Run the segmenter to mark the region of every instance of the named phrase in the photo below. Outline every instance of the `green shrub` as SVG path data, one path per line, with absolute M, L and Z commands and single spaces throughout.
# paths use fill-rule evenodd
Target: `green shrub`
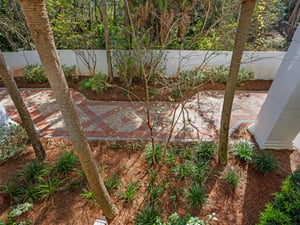
M 108 77 L 106 74 L 99 72 L 95 74 L 94 74 L 93 78 L 93 82 L 92 89 L 96 91 L 98 93 L 104 93 L 102 92 L 111 86 L 108 82 L 107 83 Z
M 0 127 L 0 161 L 3 161 L 8 159 L 12 157 L 18 153 L 22 151 L 27 150 L 25 143 L 29 140 L 25 131 L 21 126 L 13 124 L 9 124 L 9 126 L 4 126 Z
M 42 65 L 26 65 L 22 70 L 23 75 L 23 79 L 28 82 L 37 83 L 43 83 L 48 81 L 46 80 L 48 80 L 43 67 Z
M 259 220 L 259 225 L 280 224 L 300 224 L 300 188 L 299 179 L 300 169 L 298 169 L 284 181 L 280 193 L 274 193 L 275 199 L 272 203 L 268 203 L 264 212 L 261 213 Z
M 22 70 L 22 76 L 25 81 L 35 83 L 44 83 L 48 81 L 44 68 L 42 65 L 26 65 Z M 76 66 L 70 66 L 62 65 L 62 67 L 65 77 L 68 78 L 72 77 L 73 78 L 77 78 L 76 73 Z
M 104 93 L 102 92 L 112 86 L 107 82 L 108 78 L 109 77 L 105 74 L 100 72 L 96 73 L 95 73 L 93 77 L 87 78 L 80 82 L 80 85 L 82 89 L 87 90 L 93 90 L 97 92 L 98 93 Z
M 187 87 L 195 86 L 199 85 L 205 82 L 209 82 L 213 83 L 220 82 L 226 84 L 228 77 L 229 71 L 229 67 L 224 67 L 226 66 L 222 65 L 221 66 L 209 68 L 198 68 L 192 71 L 184 71 L 180 73 L 182 90 L 186 90 L 189 88 Z M 254 73 L 251 71 L 247 69 L 243 68 L 241 68 L 239 72 L 236 85 L 239 86 L 244 82 L 248 80 L 250 80 L 254 78 Z
M 237 157 L 241 160 L 248 162 L 251 162 L 252 160 L 253 155 L 254 145 L 251 141 L 247 140 L 240 140 L 236 142 L 234 142 L 231 144 L 231 148 L 230 150 L 232 155 L 236 156 Z
M 279 165 L 279 163 L 277 159 L 269 153 L 265 152 L 260 153 L 262 154 L 257 154 L 254 158 L 254 162 L 256 166 L 257 170 L 265 175 L 266 175 L 277 170 Z

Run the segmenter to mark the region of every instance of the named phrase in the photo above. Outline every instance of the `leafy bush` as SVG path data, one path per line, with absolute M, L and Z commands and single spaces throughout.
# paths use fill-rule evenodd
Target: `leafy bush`
M 87 78 L 80 82 L 80 86 L 85 90 L 93 90 L 97 92 L 98 93 L 104 93 L 102 92 L 112 86 L 107 82 L 108 78 L 109 77 L 105 74 L 100 72 L 96 73 L 95 73 L 93 77 Z
M 162 73 L 163 73 L 165 69 L 164 64 L 166 58 L 163 52 L 159 51 L 155 52 L 156 51 L 151 51 L 145 50 L 141 52 L 142 56 L 142 61 L 143 65 L 141 65 L 141 60 L 137 51 L 132 51 L 128 52 L 119 50 L 113 52 L 114 56 L 113 59 L 115 60 L 114 64 L 119 76 L 122 81 L 124 86 L 127 88 L 131 87 L 133 83 L 138 83 L 145 82 L 145 79 L 142 68 L 143 67 L 147 80 L 151 82 L 157 80 Z
M 262 154 L 257 154 L 254 158 L 254 162 L 256 166 L 257 170 L 265 175 L 266 175 L 269 173 L 276 171 L 278 168 L 279 164 L 278 160 L 269 153 L 265 152 L 262 152 Z
M 12 157 L 18 153 L 27 149 L 25 144 L 26 143 L 28 139 L 27 135 L 25 131 L 21 126 L 14 124 L 9 124 L 9 126 L 4 126 L 0 127 L 0 161 L 2 161 Z
M 283 182 L 282 189 L 280 193 L 275 193 L 275 199 L 272 203 L 268 203 L 264 212 L 261 213 L 259 220 L 259 225 L 278 224 L 300 224 L 300 182 L 299 184 L 300 178 L 300 169 L 298 169 Z
M 240 140 L 236 142 L 234 142 L 231 144 L 231 148 L 230 150 L 232 155 L 233 155 L 244 161 L 248 162 L 252 161 L 254 146 L 254 145 L 251 141 L 247 140 Z
M 221 179 L 222 179 L 228 183 L 234 191 L 236 189 L 237 185 L 243 181 L 241 174 L 241 171 L 234 168 L 228 166 L 222 173 L 221 171 Z
M 213 83 L 220 82 L 226 84 L 228 77 L 229 72 L 229 68 L 222 65 L 218 67 L 206 68 L 198 68 L 194 70 L 190 71 L 184 71 L 180 73 L 180 75 L 182 83 L 181 84 L 182 90 L 186 90 L 191 86 L 196 86 L 201 84 L 205 82 L 209 82 Z M 236 86 L 241 86 L 242 83 L 248 80 L 250 80 L 254 78 L 254 73 L 251 71 L 247 69 L 243 68 L 241 68 L 238 75 L 237 82 Z
M 22 70 L 23 75 L 23 79 L 27 81 L 28 82 L 38 83 L 42 83 L 47 82 L 47 77 L 45 73 L 44 69 L 42 65 L 26 65 Z
M 41 65 L 26 65 L 22 70 L 22 76 L 25 81 L 35 83 L 44 83 L 48 81 L 48 79 L 44 70 L 44 67 Z M 64 74 L 66 78 L 73 77 L 71 78 L 75 77 L 76 79 L 76 66 L 70 66 L 62 65 L 62 67 Z

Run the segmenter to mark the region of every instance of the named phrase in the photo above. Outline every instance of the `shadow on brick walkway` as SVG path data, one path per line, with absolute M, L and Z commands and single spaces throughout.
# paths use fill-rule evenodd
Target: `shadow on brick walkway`
M 179 140 L 202 139 L 206 140 L 218 138 L 219 128 L 224 92 L 222 91 L 202 91 L 181 105 L 170 102 L 155 102 L 151 103 L 151 110 L 152 122 L 154 126 L 154 135 L 156 139 L 164 139 L 168 138 L 172 125 L 172 121 L 177 121 L 171 140 Z M 88 100 L 77 91 L 71 90 L 71 94 L 77 107 L 86 136 L 90 139 L 120 140 L 133 139 L 149 139 L 150 135 L 146 120 L 145 105 L 141 102 L 118 102 L 114 101 L 108 102 Z M 41 136 L 48 137 L 66 137 L 68 135 L 54 96 L 50 89 L 21 89 L 21 93 L 38 130 Z M 265 92 L 237 92 L 235 96 L 234 101 L 230 127 L 233 129 L 243 122 L 249 122 L 254 121 L 267 95 Z M 11 117 L 17 119 L 18 114 L 16 109 L 5 89 L 0 89 L 0 100 L 8 113 Z

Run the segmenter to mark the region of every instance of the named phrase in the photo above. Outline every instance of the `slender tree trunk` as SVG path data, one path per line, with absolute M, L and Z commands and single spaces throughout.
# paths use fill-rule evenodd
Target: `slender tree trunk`
M 89 145 L 86 138 L 84 136 L 83 129 L 80 122 L 78 113 L 70 94 L 66 80 L 64 76 L 56 49 L 51 28 L 47 14 L 44 0 L 19 0 L 34 42 L 45 70 L 47 76 L 52 89 L 62 113 L 62 115 L 76 152 L 87 178 L 90 187 L 94 194 L 96 201 L 104 212 L 105 216 L 112 220 L 117 214 L 117 210 L 112 202 L 110 197 L 106 189 L 95 162 Z
M 257 0 L 241 0 L 241 10 L 240 14 L 238 27 L 236 33 L 235 42 L 231 62 L 229 74 L 227 82 L 223 105 L 220 130 L 219 149 L 219 163 L 227 164 L 228 148 L 228 136 L 230 121 L 233 100 L 236 86 L 237 78 L 240 66 L 241 59 L 243 54 L 244 46 L 248 36 L 248 33 L 251 22 L 251 17 Z
M 110 81 L 114 80 L 113 79 L 113 72 L 112 65 L 111 54 L 109 40 L 109 35 L 108 20 L 106 4 L 106 0 L 101 0 L 101 8 L 103 21 L 104 29 L 105 42 L 106 52 L 107 59 L 108 71 L 108 76 Z
M 45 159 L 46 155 L 46 154 L 43 147 L 37 134 L 31 117 L 22 98 L 12 74 L 10 70 L 9 69 L 1 50 L 0 51 L 0 74 L 2 79 L 4 83 L 7 88 L 8 92 L 12 99 L 16 107 L 22 121 L 22 123 L 26 131 L 35 152 L 36 156 L 36 157 L 39 161 L 43 161 Z

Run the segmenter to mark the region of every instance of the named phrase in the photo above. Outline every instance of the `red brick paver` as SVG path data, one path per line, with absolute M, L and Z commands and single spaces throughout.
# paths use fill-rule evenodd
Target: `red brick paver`
M 222 91 L 202 91 L 184 103 L 180 105 L 170 102 L 155 102 L 151 103 L 151 124 L 153 124 L 155 138 L 160 139 L 168 138 L 173 125 L 176 120 L 172 135 L 172 140 L 191 139 L 214 139 L 218 138 L 219 128 L 224 92 Z M 71 94 L 77 107 L 86 136 L 91 139 L 149 139 L 150 134 L 146 119 L 145 105 L 141 102 L 120 102 L 114 101 L 108 102 L 88 100 L 77 91 L 71 90 Z M 66 137 L 68 135 L 54 96 L 50 89 L 21 89 L 21 93 L 40 134 L 45 137 Z M 235 127 L 242 122 L 247 122 L 254 121 L 267 95 L 265 92 L 237 92 L 234 101 L 231 122 L 231 129 Z M 16 109 L 5 89 L 0 89 L 0 100 L 10 116 L 17 119 L 18 114 Z

